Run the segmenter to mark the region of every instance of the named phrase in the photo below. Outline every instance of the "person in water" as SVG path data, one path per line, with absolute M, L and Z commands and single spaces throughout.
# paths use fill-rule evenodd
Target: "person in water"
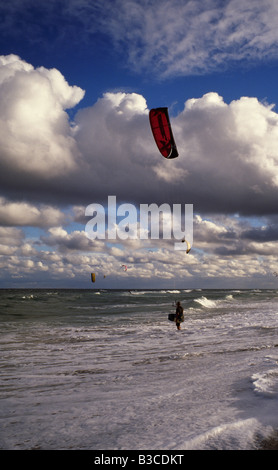
M 181 302 L 177 302 L 176 307 L 176 325 L 178 330 L 182 329 L 181 328 L 180 324 L 183 320 L 183 308 L 180 303 Z

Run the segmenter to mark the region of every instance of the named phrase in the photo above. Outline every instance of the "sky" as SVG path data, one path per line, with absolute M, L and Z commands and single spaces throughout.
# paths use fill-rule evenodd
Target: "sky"
M 41 0 L 11 0 L 0 5 L 0 288 L 173 288 L 277 288 L 278 279 L 273 273 L 278 272 L 278 88 L 278 2 L 273 0 Z M 99 204 L 107 210 L 108 196 L 116 196 L 117 204 L 131 204 L 139 210 L 141 204 L 193 204 L 193 229 L 192 248 L 189 254 L 175 249 L 173 240 L 127 237 L 90 239 L 85 228 L 92 217 L 85 215 L 88 205 Z M 168 108 L 179 157 L 173 160 L 163 158 L 156 147 L 149 124 L 149 109 L 162 106 Z M 96 272 L 96 283 L 91 283 L 90 272 Z M 140 228 L 139 217 L 136 226 L 129 227 L 130 232 Z M 118 228 L 125 219 L 119 216 L 116 221 Z

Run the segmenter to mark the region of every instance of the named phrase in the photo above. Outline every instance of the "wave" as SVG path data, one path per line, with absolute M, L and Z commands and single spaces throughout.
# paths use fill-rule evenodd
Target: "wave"
M 239 421 L 224 423 L 214 427 L 199 435 L 185 442 L 182 448 L 186 450 L 231 450 L 235 449 L 242 450 L 255 448 L 255 438 L 263 432 L 263 430 L 258 420 L 254 418 L 247 418 L 249 419 L 237 420 Z
M 201 305 L 206 308 L 212 308 L 216 307 L 216 301 L 215 301 L 208 299 L 204 296 L 200 297 L 202 298 L 194 299 L 194 303 L 195 302 Z
M 194 299 L 194 302 L 199 304 L 200 305 L 205 308 L 214 308 L 218 307 L 222 305 L 223 307 L 223 303 L 227 302 L 228 303 L 235 300 L 232 294 L 226 294 L 225 297 L 213 300 L 211 299 L 209 299 L 205 296 L 203 296 L 199 298 Z
M 262 373 L 257 373 L 252 376 L 252 379 L 255 393 L 268 397 L 276 397 L 278 394 L 278 370 L 276 369 L 272 369 Z

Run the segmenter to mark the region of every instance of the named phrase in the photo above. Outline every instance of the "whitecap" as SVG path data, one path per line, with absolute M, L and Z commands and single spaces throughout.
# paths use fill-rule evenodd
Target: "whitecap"
M 216 307 L 216 302 L 212 300 L 208 299 L 204 296 L 200 297 L 202 298 L 194 299 L 195 302 L 200 304 L 201 305 L 206 308 L 211 308 Z
M 253 374 L 252 379 L 255 393 L 257 393 L 264 396 L 273 397 L 278 395 L 278 370 L 276 369 L 271 369 L 265 372 Z

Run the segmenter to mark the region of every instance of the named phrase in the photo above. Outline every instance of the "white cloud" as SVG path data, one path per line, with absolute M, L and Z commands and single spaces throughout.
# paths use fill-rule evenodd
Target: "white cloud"
M 69 123 L 69 118 L 64 108 L 76 105 L 84 93 L 78 88 L 69 86 L 58 70 L 34 69 L 16 56 L 3 57 L 0 69 L 0 104 L 1 118 L 0 137 L 1 185 L 3 194 L 26 198 L 30 197 L 42 202 L 50 199 L 57 205 L 63 202 L 88 205 L 97 202 L 105 202 L 108 195 L 116 195 L 119 201 L 142 203 L 161 202 L 180 202 L 197 205 L 199 212 L 277 213 L 276 201 L 278 193 L 278 116 L 272 105 L 260 103 L 256 98 L 243 97 L 228 104 L 215 92 L 208 93 L 201 97 L 188 99 L 182 112 L 171 120 L 174 134 L 180 156 L 173 160 L 167 160 L 160 156 L 153 139 L 149 124 L 147 103 L 143 96 L 135 93 L 107 93 L 91 106 L 78 112 L 73 127 Z M 51 215 L 55 219 L 53 225 L 59 224 L 59 214 L 54 212 L 47 217 L 45 206 L 39 220 L 34 208 L 24 208 L 25 216 L 29 210 L 29 222 L 42 226 Z M 16 209 L 4 203 L 0 213 L 7 225 L 7 215 Z M 24 215 L 19 214 L 19 223 L 24 223 Z
M 275 198 L 278 194 L 277 176 L 278 172 L 278 118 L 272 106 L 260 103 L 256 98 L 243 97 L 228 104 L 216 93 L 207 93 L 203 97 L 190 99 L 186 102 L 184 111 L 171 121 L 180 156 L 176 159 L 168 161 L 160 156 L 154 142 L 150 131 L 145 100 L 141 96 L 134 94 L 111 94 L 106 95 L 93 106 L 79 112 L 76 118 L 77 128 L 75 137 L 84 159 L 87 163 L 87 171 L 82 176 L 83 187 L 87 181 L 88 192 L 93 190 L 94 198 L 114 194 L 125 200 L 143 202 L 148 198 L 150 203 L 157 200 L 161 202 L 174 201 L 197 204 L 200 211 L 204 210 L 234 212 L 255 212 L 263 209 L 270 212 L 276 211 Z
M 84 97 L 84 92 L 78 87 L 70 87 L 57 69 L 48 70 L 42 67 L 35 69 L 15 55 L 0 56 L 0 158 L 2 166 L 8 170 L 12 167 L 13 171 L 18 171 L 23 175 L 27 173 L 42 178 L 47 178 L 67 173 L 74 170 L 79 153 L 71 131 L 68 116 L 64 109 L 75 105 Z
M 132 68 L 139 71 L 146 70 L 161 76 L 178 75 L 186 75 L 211 71 L 228 66 L 231 62 L 246 61 L 270 60 L 277 57 L 278 34 L 277 29 L 278 9 L 276 0 L 229 0 L 222 2 L 215 0 L 196 0 L 192 1 L 176 0 L 156 0 L 152 2 L 129 0 L 115 0 L 106 4 L 106 8 L 101 7 L 99 2 L 95 2 L 95 8 L 99 7 L 99 29 L 111 37 L 116 47 L 124 49 Z M 85 11 L 90 15 L 89 4 L 83 1 L 83 10 L 79 9 L 79 17 L 84 21 Z M 72 13 L 77 11 L 77 3 L 72 0 L 69 7 Z M 92 30 L 95 32 L 95 23 Z M 89 21 L 87 25 L 90 30 Z
M 24 240 L 24 235 L 22 230 L 12 227 L 1 227 L 0 225 L 0 243 L 3 245 L 9 245 L 20 246 L 22 243 L 23 238 Z
M 3 195 L 0 199 L 0 220 L 3 226 L 0 232 L 1 275 L 30 276 L 41 273 L 51 279 L 55 277 L 83 279 L 94 267 L 115 279 L 122 279 L 125 274 L 118 268 L 124 263 L 129 265 L 129 279 L 162 279 L 221 278 L 225 269 L 225 277 L 232 279 L 235 275 L 245 277 L 266 273 L 277 269 L 274 254 L 277 250 L 277 227 L 258 230 L 239 219 L 221 217 L 214 214 L 272 214 L 277 214 L 278 178 L 278 116 L 273 106 L 261 103 L 255 98 L 243 97 L 228 104 L 216 93 L 208 93 L 201 97 L 187 100 L 183 111 L 171 120 L 180 156 L 171 162 L 160 156 L 150 131 L 147 104 L 144 96 L 133 93 L 107 93 L 90 107 L 77 112 L 74 128 L 70 126 L 66 108 L 77 104 L 83 92 L 79 88 L 69 86 L 59 72 L 34 68 L 15 56 L 1 58 L 0 75 L 0 105 L 3 127 L 0 131 L 1 187 Z M 172 241 L 146 241 L 142 244 L 136 240 L 113 241 L 89 240 L 83 231 L 65 227 L 64 215 L 58 204 L 73 202 L 76 221 L 82 221 L 81 204 L 87 204 L 107 201 L 107 195 L 116 195 L 119 204 L 123 201 L 132 203 L 173 202 L 194 204 L 194 211 L 203 214 L 195 218 L 193 249 L 188 257 L 174 250 Z M 25 239 L 23 231 L 13 228 L 28 226 L 50 229 L 39 241 Z M 8 199 L 9 192 L 21 193 L 22 201 Z M 47 197 L 55 201 L 55 207 L 41 202 Z M 55 147 L 44 149 L 47 139 L 52 139 Z M 226 258 L 232 262 L 225 268 Z
M 66 217 L 63 212 L 53 207 L 44 205 L 36 206 L 25 202 L 17 201 L 12 202 L 0 197 L 0 224 L 6 226 L 27 226 L 46 227 L 56 225 L 65 222 Z
M 36 281 L 54 286 L 56 281 L 64 281 L 73 279 L 77 286 L 90 287 L 90 272 L 97 272 L 98 286 L 124 285 L 148 287 L 157 286 L 203 286 L 208 282 L 230 282 L 230 287 L 234 287 L 234 282 L 241 282 L 241 287 L 248 286 L 254 276 L 274 283 L 272 272 L 278 269 L 277 261 L 274 254 L 277 250 L 277 242 L 259 243 L 252 238 L 252 226 L 245 220 L 220 216 L 213 220 L 199 215 L 195 217 L 194 244 L 189 255 L 174 250 L 173 241 L 161 240 L 145 240 L 138 243 L 133 240 L 122 240 L 120 245 L 116 240 L 107 242 L 100 239 L 91 244 L 83 231 L 68 232 L 62 227 L 54 227 L 49 230 L 47 235 L 41 237 L 42 245 L 31 239 L 25 239 L 22 231 L 14 228 L 1 228 L 0 233 L 0 263 L 1 267 L 0 278 L 30 280 L 32 284 Z M 122 264 L 128 265 L 127 273 L 121 268 Z
M 209 93 L 198 99 L 191 99 L 186 102 L 184 111 L 173 120 L 175 134 L 181 157 L 174 162 L 175 166 L 188 170 L 188 176 L 184 181 L 184 187 L 193 200 L 202 206 L 201 211 L 207 207 L 210 211 L 237 212 L 256 211 L 255 206 L 260 213 L 263 205 L 265 211 L 276 212 L 274 200 L 277 196 L 278 154 L 278 117 L 271 106 L 261 103 L 255 98 L 243 97 L 228 104 L 224 103 L 222 98 L 216 93 Z
M 135 93 L 107 93 L 92 106 L 79 111 L 76 116 L 75 121 L 77 126 L 75 136 L 79 148 L 86 166 L 82 167 L 82 185 L 92 197 L 103 198 L 104 195 L 112 195 L 120 193 L 125 198 L 133 192 L 137 193 L 137 198 L 143 191 L 148 182 L 150 187 L 153 181 L 151 152 L 154 149 L 149 124 L 147 104 L 144 97 Z M 89 200 L 89 203 L 97 201 Z
M 276 201 L 278 194 L 278 117 L 272 105 L 262 104 L 255 98 L 243 97 L 228 104 L 215 92 L 208 93 L 201 97 L 188 99 L 182 112 L 171 121 L 180 156 L 174 160 L 167 160 L 160 156 L 153 139 L 149 124 L 147 103 L 143 96 L 135 93 L 107 93 L 93 105 L 76 113 L 74 128 L 70 126 L 68 116 L 64 109 L 77 103 L 84 93 L 78 88 L 69 86 L 58 70 L 34 69 L 16 56 L 2 57 L 0 88 L 0 108 L 1 114 L 0 141 L 1 179 L 2 193 L 13 197 L 34 198 L 39 202 L 51 198 L 57 205 L 63 202 L 88 205 L 97 202 L 105 202 L 108 195 L 116 195 L 119 201 L 143 203 L 181 202 L 196 205 L 199 212 L 277 213 Z M 47 225 L 47 219 L 53 218 L 53 225 L 60 224 L 60 214 L 47 206 L 36 208 L 17 206 L 17 216 L 15 206 L 2 200 L 1 215 L 5 224 L 9 224 L 9 217 L 18 217 L 19 224 Z M 23 209 L 19 215 L 19 207 Z
M 0 29 L 3 35 L 12 38 L 16 34 L 32 44 L 43 44 L 46 34 L 53 45 L 81 44 L 81 48 L 89 43 L 93 51 L 101 32 L 108 47 L 118 51 L 123 63 L 134 71 L 143 72 L 157 78 L 180 75 L 201 74 L 229 67 L 233 63 L 240 61 L 249 64 L 276 59 L 278 55 L 278 33 L 277 29 L 278 15 L 277 0 L 192 0 L 154 0 L 150 2 L 143 0 L 83 0 L 61 0 L 58 6 L 56 0 L 35 3 L 31 0 L 11 0 L 0 4 L 1 22 Z
M 5 255 L 4 260 L 6 259 L 6 256 L 12 256 L 16 253 L 17 249 L 21 246 L 24 239 L 24 233 L 19 229 L 12 227 L 0 227 L 0 255 Z
M 76 250 L 76 251 L 91 252 L 105 252 L 106 248 L 105 244 L 99 240 L 90 240 L 86 235 L 85 231 L 81 231 L 77 230 L 69 231 L 65 230 L 62 226 L 53 227 L 48 229 L 47 235 L 41 236 L 41 239 L 44 244 L 48 246 L 53 247 L 60 252 L 63 253 Z

